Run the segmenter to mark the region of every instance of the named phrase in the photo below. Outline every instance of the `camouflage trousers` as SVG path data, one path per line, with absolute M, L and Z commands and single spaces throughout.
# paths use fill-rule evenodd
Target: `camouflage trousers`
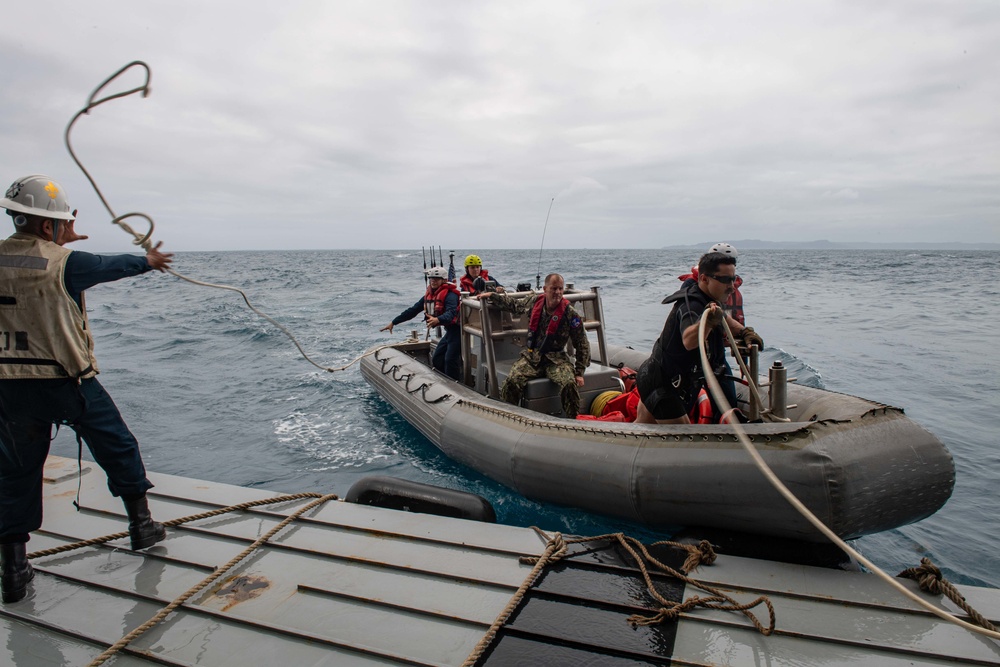
M 581 399 L 578 387 L 575 380 L 574 367 L 570 362 L 558 363 L 553 363 L 547 359 L 542 359 L 539 364 L 534 364 L 526 358 L 522 357 L 515 361 L 507 378 L 502 385 L 500 392 L 501 399 L 514 405 L 519 405 L 523 394 L 524 388 L 530 379 L 546 376 L 560 388 L 560 394 L 563 411 L 566 417 L 575 419 L 578 414 Z

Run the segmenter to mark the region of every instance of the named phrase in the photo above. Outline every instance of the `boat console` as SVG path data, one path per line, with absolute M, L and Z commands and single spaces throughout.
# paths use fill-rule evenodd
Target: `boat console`
M 487 302 L 464 296 L 461 302 L 463 383 L 484 395 L 499 399 L 499 391 L 511 368 L 527 342 L 529 313 L 517 315 L 501 310 Z M 564 296 L 582 316 L 591 346 L 592 360 L 584 375 L 585 384 L 581 389 L 581 414 L 587 413 L 594 398 L 606 391 L 622 391 L 623 387 L 617 368 L 607 365 L 608 356 L 599 287 L 584 291 L 577 291 L 568 286 Z M 548 415 L 563 416 L 558 387 L 544 376 L 527 382 L 522 400 L 523 407 Z M 532 296 L 532 291 L 509 294 L 515 297 Z M 572 358 L 574 351 L 567 350 Z

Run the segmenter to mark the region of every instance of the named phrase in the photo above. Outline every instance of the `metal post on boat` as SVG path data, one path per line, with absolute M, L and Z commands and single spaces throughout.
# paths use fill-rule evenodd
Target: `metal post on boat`
M 786 414 L 787 392 L 787 370 L 783 365 L 781 361 L 775 360 L 769 370 L 769 410 L 772 415 L 780 419 L 785 419 Z
M 600 287 L 595 286 L 590 289 L 594 296 L 594 307 L 598 325 L 597 334 L 598 346 L 602 364 L 608 365 L 608 352 L 604 326 L 604 315 L 602 303 L 600 295 Z
M 758 387 L 759 377 L 759 362 L 758 349 L 756 345 L 751 345 L 749 351 L 747 367 L 749 372 L 749 377 L 745 378 L 748 384 Z M 755 422 L 761 418 L 761 405 L 757 399 L 757 393 L 751 390 L 749 393 L 748 408 L 748 419 Z

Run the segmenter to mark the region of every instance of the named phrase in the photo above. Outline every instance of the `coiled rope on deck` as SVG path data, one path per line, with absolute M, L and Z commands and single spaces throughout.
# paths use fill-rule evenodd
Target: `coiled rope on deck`
M 307 511 L 337 498 L 336 494 L 323 494 L 308 492 L 247 502 L 198 514 L 162 522 L 166 526 L 175 526 L 188 522 L 262 505 L 275 504 L 305 498 L 315 498 L 312 502 L 305 505 L 286 517 L 269 531 L 223 565 L 219 566 L 209 575 L 176 598 L 150 619 L 124 636 L 89 663 L 87 667 L 97 667 L 119 652 L 132 641 L 162 621 L 178 607 L 226 573 L 272 538 L 276 534 Z M 125 537 L 129 534 L 124 532 L 31 553 L 28 558 L 52 555 Z
M 635 613 L 626 620 L 633 627 L 654 625 L 677 618 L 681 614 L 699 606 L 722 611 L 739 611 L 747 617 L 759 632 L 767 636 L 774 632 L 776 621 L 773 605 L 766 596 L 760 596 L 750 603 L 741 604 L 720 590 L 687 576 L 699 565 L 715 563 L 716 555 L 710 543 L 704 540 L 697 545 L 666 541 L 655 542 L 648 546 L 664 546 L 688 552 L 688 556 L 679 571 L 656 559 L 641 542 L 620 532 L 590 537 L 566 538 L 558 532 L 550 537 L 538 527 L 531 527 L 547 543 L 542 555 L 520 557 L 519 562 L 534 566 L 517 590 L 463 663 L 463 667 L 472 667 L 481 657 L 546 567 L 566 558 L 573 558 L 568 553 L 568 545 L 605 541 L 616 541 L 634 560 L 642 575 L 650 594 L 661 606 L 652 617 Z M 695 596 L 681 602 L 670 601 L 660 594 L 649 572 L 650 567 L 712 594 L 708 599 Z M 749 610 L 761 604 L 765 604 L 769 612 L 769 625 L 765 626 Z
M 923 608 L 942 619 L 955 624 L 972 632 L 996 639 L 1000 639 L 1000 633 L 994 627 L 983 627 L 969 623 L 942 609 L 936 607 L 903 586 L 895 579 L 850 546 L 813 514 L 781 481 L 766 463 L 754 447 L 741 424 L 737 420 L 731 424 L 740 442 L 757 467 L 776 490 L 808 521 L 829 540 L 854 558 L 891 587 Z M 728 402 L 714 373 L 705 373 L 705 378 L 716 404 L 725 407 L 724 412 L 732 408 Z M 710 368 L 706 347 L 706 323 L 710 311 L 706 308 L 699 322 L 699 350 L 703 368 Z M 727 322 L 724 318 L 722 322 L 727 338 L 732 342 L 733 336 Z M 752 385 L 756 378 L 750 378 L 740 357 L 736 356 Z M 973 619 L 978 621 L 979 614 L 970 615 Z
M 153 219 L 147 214 L 140 212 L 132 212 L 121 215 L 116 214 L 94 179 L 73 150 L 70 137 L 73 126 L 81 116 L 88 115 L 91 110 L 104 103 L 138 93 L 145 98 L 150 94 L 151 70 L 145 62 L 136 60 L 126 65 L 103 81 L 91 94 L 86 105 L 75 114 L 67 126 L 64 135 L 64 140 L 71 157 L 86 177 L 102 203 L 112 218 L 111 222 L 133 237 L 133 243 L 148 252 L 154 247 L 151 239 L 155 226 Z M 328 367 L 318 363 L 310 357 L 290 330 L 254 306 L 242 289 L 233 286 L 200 281 L 182 274 L 168 267 L 165 271 L 178 278 L 196 285 L 236 292 L 241 296 L 250 310 L 276 327 L 286 335 L 296 347 L 303 358 L 318 369 L 329 372 L 344 371 L 372 351 L 366 352 L 345 365 L 338 367 Z M 109 93 L 102 97 L 98 97 L 106 86 L 133 67 L 142 67 L 145 71 L 145 82 L 140 86 L 116 93 Z M 144 218 L 150 227 L 144 235 L 134 230 L 125 220 L 133 217 Z

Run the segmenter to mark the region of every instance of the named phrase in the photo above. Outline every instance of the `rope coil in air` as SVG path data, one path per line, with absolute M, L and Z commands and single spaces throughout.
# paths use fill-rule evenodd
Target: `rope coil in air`
M 72 159 L 84 174 L 112 219 L 112 223 L 117 225 L 132 237 L 134 244 L 140 246 L 148 252 L 154 247 L 151 240 L 156 224 L 149 215 L 139 212 L 132 212 L 117 216 L 94 179 L 73 150 L 71 139 L 71 131 L 78 119 L 100 105 L 110 101 L 138 93 L 146 98 L 150 93 L 151 72 L 148 65 L 141 61 L 133 61 L 123 67 L 103 81 L 91 94 L 85 106 L 76 113 L 67 126 L 64 135 L 64 141 Z M 329 367 L 319 364 L 310 357 L 292 333 L 284 326 L 255 307 L 242 289 L 233 286 L 200 281 L 182 274 L 168 267 L 163 270 L 180 279 L 196 285 L 236 292 L 241 296 L 250 310 L 276 327 L 290 339 L 304 359 L 317 368 L 329 372 L 344 371 L 369 353 L 362 354 L 342 367 Z M 141 67 L 145 72 L 145 82 L 140 86 L 101 97 L 102 91 L 115 80 L 133 67 Z M 149 228 L 145 234 L 140 234 L 124 221 L 133 217 L 140 217 L 148 222 Z

